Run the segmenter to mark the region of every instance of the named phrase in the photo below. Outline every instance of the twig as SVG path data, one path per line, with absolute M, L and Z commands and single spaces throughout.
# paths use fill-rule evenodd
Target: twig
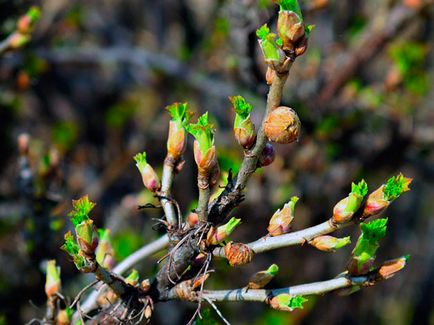
M 212 300 L 207 297 L 203 297 L 203 299 L 207 301 L 215 311 L 217 314 L 222 320 L 226 325 L 231 325 L 228 320 L 224 317 L 218 308 L 212 301 Z
M 169 224 L 176 227 L 178 219 L 176 211 L 174 205 L 172 201 L 166 198 L 170 198 L 171 189 L 174 177 L 175 162 L 167 158 L 166 158 L 164 162 L 161 191 L 160 193 L 163 198 L 161 198 L 161 203 L 165 213 L 166 218 Z
M 199 219 L 201 221 L 206 222 L 208 218 L 208 207 L 210 196 L 210 186 L 208 178 L 204 183 L 202 179 L 201 181 L 202 176 L 200 174 L 198 177 L 198 185 L 199 193 L 198 202 L 198 206 L 197 210 Z
M 208 299 L 214 302 L 231 301 L 249 301 L 268 302 L 270 298 L 274 297 L 280 294 L 289 294 L 293 296 L 318 295 L 324 294 L 338 289 L 350 287 L 354 285 L 370 285 L 372 280 L 370 276 L 361 276 L 357 277 L 340 277 L 325 281 L 303 284 L 290 287 L 269 290 L 261 289 L 256 289 L 258 290 L 251 289 L 247 291 L 243 288 L 231 290 L 205 290 L 203 293 L 203 298 Z
M 12 34 L 6 38 L 2 41 L 0 43 L 0 54 L 1 54 L 9 49 L 12 38 Z
M 256 253 L 260 253 L 280 248 L 303 244 L 311 240 L 316 237 L 334 232 L 336 230 L 350 225 L 351 223 L 337 225 L 332 223 L 331 219 L 315 226 L 314 226 L 298 231 L 274 237 L 270 236 L 264 237 L 257 240 L 248 244 L 247 245 Z M 225 257 L 224 248 L 219 247 L 219 248 L 214 249 L 213 254 L 214 256 Z

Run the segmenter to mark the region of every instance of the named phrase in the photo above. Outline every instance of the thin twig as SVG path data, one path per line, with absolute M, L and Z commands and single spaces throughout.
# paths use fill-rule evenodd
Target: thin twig
M 202 298 L 207 301 L 215 311 L 217 314 L 222 320 L 226 325 L 231 325 L 229 321 L 223 316 L 221 312 L 218 308 L 218 307 L 207 297 Z

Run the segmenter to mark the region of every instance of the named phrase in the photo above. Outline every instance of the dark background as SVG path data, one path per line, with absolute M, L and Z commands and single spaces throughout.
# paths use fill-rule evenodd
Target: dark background
M 118 261 L 157 235 L 152 218 L 162 216 L 159 210 L 137 211 L 137 205 L 156 201 L 151 194 L 145 191 L 132 159 L 135 153 L 146 150 L 151 164 L 161 172 L 168 122 L 164 107 L 175 101 L 187 101 L 197 115 L 209 110 L 217 127 L 216 141 L 223 177 L 230 168 L 237 169 L 243 153 L 233 140 L 231 128 L 233 117 L 227 96 L 242 94 L 254 105 L 253 119 L 258 125 L 264 109 L 267 87 L 264 80 L 265 67 L 256 41 L 255 30 L 265 22 L 272 26 L 276 24 L 277 8 L 268 0 L 220 1 L 203 0 L 125 1 L 116 0 L 86 1 L 46 0 L 41 3 L 42 16 L 34 31 L 31 43 L 22 49 L 1 55 L 0 63 L 0 324 L 18 324 L 43 315 L 45 302 L 43 269 L 45 260 L 55 257 L 62 268 L 63 293 L 72 298 L 90 279 L 79 274 L 60 247 L 63 235 L 69 226 L 66 216 L 72 199 L 87 193 L 97 204 L 94 216 L 98 226 L 111 228 Z M 395 202 L 385 214 L 389 219 L 388 235 L 383 241 L 378 256 L 379 261 L 410 253 L 411 259 L 405 270 L 391 280 L 346 297 L 333 295 L 311 298 L 303 310 L 289 314 L 271 311 L 266 305 L 253 303 L 226 303 L 220 305 L 223 313 L 233 324 L 434 324 L 434 189 L 434 168 L 433 9 L 414 10 L 423 0 L 391 1 L 319 0 L 301 2 L 306 22 L 316 25 L 307 53 L 296 61 L 284 92 L 283 103 L 297 110 L 302 122 L 302 137 L 298 143 L 275 147 L 278 155 L 274 164 L 256 173 L 249 183 L 246 200 L 234 214 L 244 221 L 232 238 L 241 241 L 252 241 L 265 234 L 269 217 L 293 195 L 300 196 L 293 228 L 299 229 L 319 223 L 330 217 L 334 204 L 349 192 L 351 182 L 365 178 L 372 191 L 389 177 L 400 172 L 414 178 L 411 191 Z M 277 287 L 329 279 L 344 270 L 351 246 L 330 255 L 306 246 L 282 249 L 256 256 L 254 262 L 243 268 L 232 269 L 222 260 L 214 264 L 216 272 L 207 283 L 207 287 L 218 289 L 241 287 L 252 273 L 276 262 L 282 270 L 270 286 Z M 186 154 L 187 165 L 175 181 L 175 194 L 183 212 L 188 213 L 197 197 L 191 139 Z M 190 319 L 195 306 L 182 303 L 158 304 L 153 323 L 158 324 L 184 324 Z M 30 185 L 20 182 L 16 138 L 22 131 L 31 135 L 30 152 L 34 180 L 31 194 L 26 192 Z M 35 2 L 24 1 L 0 1 L 0 40 L 14 29 L 16 20 Z M 157 256 L 139 266 L 142 278 L 153 276 Z M 351 234 L 354 243 L 359 233 L 356 226 L 338 234 Z M 57 168 L 49 169 L 55 159 L 60 160 Z

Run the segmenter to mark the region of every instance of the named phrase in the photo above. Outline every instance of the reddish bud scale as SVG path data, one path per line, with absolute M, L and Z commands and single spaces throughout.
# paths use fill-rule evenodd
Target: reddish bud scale
M 288 144 L 298 140 L 299 134 L 300 136 L 301 123 L 298 116 L 294 110 L 288 107 L 281 106 L 269 113 L 265 119 L 264 124 L 264 130 L 265 134 L 270 141 L 282 144 Z
M 255 127 L 250 118 L 248 118 L 242 123 L 241 127 L 237 128 L 235 127 L 233 128 L 234 136 L 237 141 L 242 147 L 246 149 L 250 149 L 254 144 L 256 139 Z
M 389 206 L 390 202 L 384 199 L 384 192 L 383 194 L 384 185 L 382 185 L 382 186 L 373 192 L 368 196 L 366 204 L 363 212 L 362 219 L 365 219 L 374 216 L 378 215 L 382 212 Z
M 194 142 L 194 158 L 199 170 L 199 173 L 203 174 L 210 175 L 212 171 L 216 166 L 217 164 L 217 160 L 216 149 L 214 145 L 212 146 L 204 153 L 201 152 L 199 143 L 196 139 Z
M 230 242 L 225 247 L 225 255 L 228 260 L 229 264 L 234 267 L 250 263 L 252 259 L 254 254 L 252 250 L 245 244 L 240 243 L 236 243 Z
M 267 229 L 270 236 L 279 236 L 286 233 L 290 231 L 290 227 L 295 215 L 294 214 L 295 205 L 298 200 L 298 197 L 293 197 L 290 202 L 286 203 L 283 208 L 276 211 L 270 220 L 269 225 Z
M 146 164 L 141 170 L 142 181 L 146 188 L 152 192 L 154 192 L 158 191 L 161 187 L 160 181 L 154 169 L 148 164 Z
M 382 279 L 386 279 L 390 278 L 405 267 L 408 259 L 408 257 L 403 257 L 396 259 L 388 261 L 387 261 L 379 268 L 378 273 Z

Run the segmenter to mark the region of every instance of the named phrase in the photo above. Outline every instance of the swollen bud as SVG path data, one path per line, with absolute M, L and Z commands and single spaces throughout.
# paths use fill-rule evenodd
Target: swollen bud
M 282 209 L 279 209 L 275 212 L 270 220 L 269 225 L 267 229 L 270 236 L 279 236 L 286 233 L 290 231 L 290 226 L 294 218 L 295 214 L 295 206 L 299 198 L 294 196 L 288 203 L 286 203 Z
M 96 251 L 96 261 L 102 266 L 110 270 L 113 268 L 115 262 L 114 257 L 114 253 L 113 248 L 111 242 L 110 233 L 110 229 L 98 229 L 99 242 Z
M 289 294 L 281 294 L 272 298 L 269 303 L 271 307 L 272 308 L 276 310 L 283 311 L 291 312 L 295 309 L 303 309 L 303 305 L 307 300 L 307 299 L 301 296 L 293 296 Z
M 174 104 L 167 106 L 166 109 L 168 111 L 172 118 L 169 123 L 169 133 L 167 143 L 168 156 L 177 161 L 180 159 L 186 148 L 187 140 L 186 132 L 185 128 L 189 121 L 191 114 L 187 109 L 187 103 L 174 103 Z
M 60 271 L 60 267 L 56 266 L 56 262 L 55 260 L 51 260 L 47 262 L 46 274 L 45 291 L 45 292 L 48 298 L 50 298 L 58 294 L 61 289 Z
M 368 189 L 367 183 L 363 180 L 358 183 L 359 184 L 352 183 L 352 190 L 347 197 L 338 202 L 335 206 L 333 210 L 333 221 L 338 224 L 343 223 L 349 222 L 352 218 L 355 212 L 359 209 L 364 197 L 367 193 Z
M 58 312 L 57 317 L 57 325 L 70 325 L 72 320 L 73 313 L 74 313 L 72 309 L 68 307 L 65 309 L 63 309 Z
M 75 226 L 76 236 L 78 245 L 80 249 L 84 254 L 89 256 L 94 254 L 98 243 L 98 237 L 96 236 L 95 227 L 92 220 L 88 219 Z
M 234 267 L 250 263 L 252 259 L 254 254 L 253 252 L 246 244 L 240 243 L 229 242 L 225 247 L 225 255 L 228 260 L 229 264 Z
M 268 114 L 265 119 L 264 124 L 264 130 L 265 134 L 270 141 L 282 144 L 288 144 L 293 142 L 297 140 L 300 134 L 301 127 L 301 123 L 298 116 L 294 110 L 288 107 L 280 106 Z
M 274 277 L 278 272 L 279 268 L 276 264 L 272 264 L 267 270 L 258 272 L 253 275 L 250 279 L 247 287 L 250 289 L 260 289 L 266 286 Z
M 386 209 L 390 204 L 392 202 L 400 196 L 401 194 L 410 190 L 409 186 L 412 180 L 411 178 L 407 178 L 400 174 L 398 176 L 389 178 L 386 184 L 384 184 L 368 196 L 367 200 L 366 205 L 363 212 L 362 219 L 365 219 L 374 216 L 378 215 Z
M 19 32 L 15 32 L 10 36 L 9 47 L 12 49 L 17 49 L 23 46 L 30 41 L 30 36 L 23 34 Z
M 245 149 L 249 149 L 254 145 L 256 138 L 255 126 L 251 120 L 250 115 L 252 110 L 252 106 L 241 96 L 233 96 L 229 98 L 236 114 L 233 130 L 234 131 L 234 135 L 238 143 Z
M 158 176 L 150 164 L 147 163 L 146 156 L 146 152 L 142 152 L 144 153 L 139 153 L 133 157 L 136 162 L 136 165 L 140 172 L 142 177 L 142 180 L 146 188 L 152 192 L 155 192 L 159 190 L 161 186 Z
M 350 237 L 338 238 L 332 236 L 325 235 L 321 236 L 318 236 L 308 243 L 313 246 L 319 250 L 327 252 L 334 252 L 338 249 L 343 247 L 346 246 L 351 243 Z
M 257 166 L 258 168 L 267 166 L 271 164 L 275 159 L 275 151 L 271 143 L 266 143 L 266 144 L 261 154 L 258 159 Z
M 196 124 L 189 124 L 187 127 L 187 131 L 195 137 L 194 146 L 194 156 L 198 169 L 200 175 L 211 178 L 211 184 L 217 181 L 218 169 L 219 171 L 216 150 L 214 143 L 213 131 L 213 125 L 209 123 L 208 117 L 208 113 L 204 113 L 198 120 Z
M 30 33 L 33 26 L 35 22 L 39 19 L 40 15 L 40 11 L 38 7 L 34 6 L 32 6 L 24 16 L 20 17 L 20 18 L 17 23 L 17 30 L 21 33 L 25 34 Z
M 208 246 L 213 245 L 217 245 L 226 240 L 235 229 L 241 222 L 241 219 L 238 219 L 234 217 L 232 217 L 226 224 L 218 227 L 219 228 L 212 227 L 208 233 L 206 242 Z
M 409 259 L 409 255 L 407 255 L 402 257 L 384 262 L 380 267 L 378 270 L 378 275 L 379 275 L 381 279 L 388 279 L 394 276 L 394 275 L 405 267 Z
M 261 48 L 265 61 L 269 67 L 280 72 L 287 71 L 290 63 L 290 60 L 286 57 L 285 53 L 281 50 L 278 44 L 280 40 L 276 40 L 277 34 L 271 33 L 267 25 L 265 24 L 256 31 L 256 36 L 257 34 L 259 44 Z
M 279 37 L 282 41 L 282 47 L 284 51 L 293 51 L 297 42 L 304 36 L 305 32 L 305 28 L 302 17 L 301 17 L 296 13 L 292 11 L 284 10 L 280 10 L 278 17 L 277 28 Z

